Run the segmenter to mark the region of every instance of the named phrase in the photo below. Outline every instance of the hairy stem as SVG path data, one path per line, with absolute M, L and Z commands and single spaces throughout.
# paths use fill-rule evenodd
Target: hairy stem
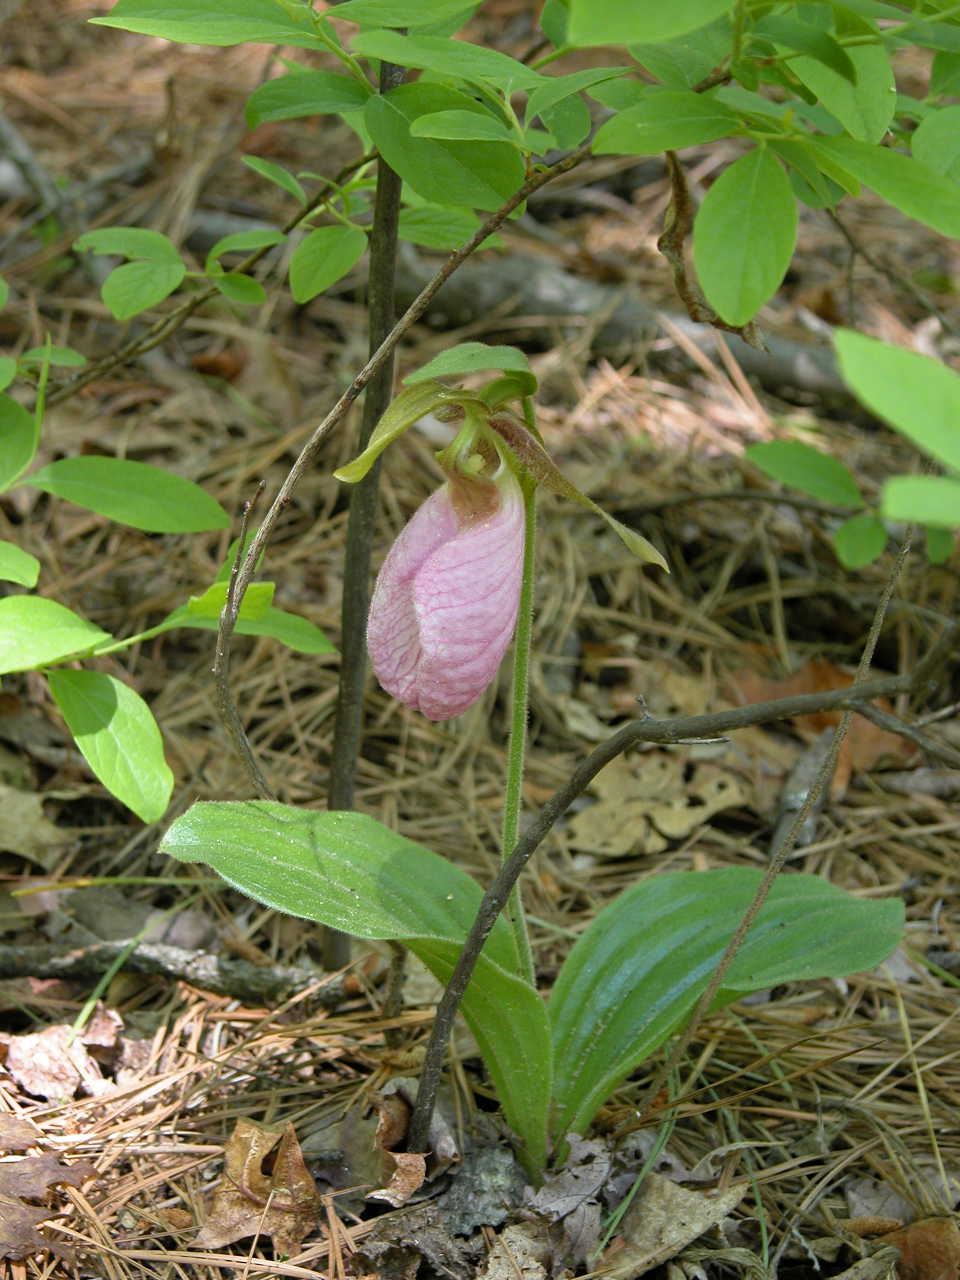
M 341 661 L 328 788 L 328 809 L 343 810 L 353 808 L 356 769 L 362 738 L 363 695 L 366 670 L 365 633 L 369 599 L 369 574 L 378 500 L 379 460 L 358 484 L 351 486 L 344 558 L 341 615 Z M 369 352 L 374 355 L 395 323 L 395 276 L 401 179 L 380 157 L 370 242 L 368 298 Z M 367 386 L 355 452 L 360 454 L 367 445 L 375 427 L 392 398 L 395 361 L 392 351 L 376 370 Z M 328 969 L 342 968 L 350 959 L 350 938 L 336 929 L 325 930 L 324 961 Z M 381 94 L 403 81 L 404 69 L 384 62 L 379 72 Z
M 534 578 L 536 546 L 536 484 L 525 478 L 521 481 L 524 497 L 524 553 L 520 602 L 514 640 L 513 672 L 511 698 L 511 721 L 505 794 L 501 858 L 504 863 L 516 844 L 519 834 L 528 718 L 529 674 L 534 598 Z M 508 913 L 516 944 L 521 975 L 533 986 L 535 979 L 534 966 L 519 884 L 511 896 Z

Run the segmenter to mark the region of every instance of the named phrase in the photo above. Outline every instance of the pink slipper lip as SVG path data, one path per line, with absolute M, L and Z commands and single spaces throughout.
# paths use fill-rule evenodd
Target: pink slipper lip
M 395 541 L 381 568 L 371 602 L 366 639 L 374 671 L 384 690 L 435 722 L 457 717 L 475 703 L 493 680 L 512 637 L 519 605 L 524 547 L 524 503 L 519 483 L 506 467 L 496 480 L 456 478 L 446 483 L 423 503 Z

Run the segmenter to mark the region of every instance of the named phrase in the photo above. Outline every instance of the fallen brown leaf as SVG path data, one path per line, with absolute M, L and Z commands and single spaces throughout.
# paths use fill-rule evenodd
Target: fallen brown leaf
M 290 1256 L 299 1252 L 306 1236 L 316 1227 L 321 1200 L 313 1179 L 307 1169 L 293 1126 L 273 1127 L 259 1125 L 247 1119 L 240 1118 L 227 1144 L 224 1155 L 224 1172 L 215 1193 L 207 1220 L 193 1242 L 196 1248 L 213 1249 L 255 1235 L 270 1236 L 277 1256 Z M 276 1147 L 272 1172 L 266 1173 L 262 1165 Z
M 70 1166 L 63 1165 L 54 1155 L 39 1155 L 0 1164 L 0 1258 L 18 1260 L 41 1249 L 58 1251 L 59 1246 L 43 1237 L 36 1229 L 38 1224 L 57 1215 L 50 1207 L 29 1205 L 25 1201 L 45 1199 L 51 1186 L 65 1183 L 76 1186 L 96 1172 L 88 1162 L 79 1162 Z
M 774 680 L 751 671 L 740 671 L 728 681 L 730 691 L 740 704 L 771 700 L 803 694 L 827 692 L 850 687 L 855 679 L 851 674 L 825 660 L 811 660 L 787 679 Z M 885 757 L 903 762 L 915 754 L 915 749 L 897 735 L 880 728 L 859 715 L 855 715 L 840 750 L 830 794 L 836 799 L 846 793 L 853 770 L 868 770 Z M 839 722 L 842 711 L 825 711 L 794 717 L 793 722 L 801 733 L 811 738 Z M 886 699 L 879 699 L 878 704 L 888 710 L 892 709 Z

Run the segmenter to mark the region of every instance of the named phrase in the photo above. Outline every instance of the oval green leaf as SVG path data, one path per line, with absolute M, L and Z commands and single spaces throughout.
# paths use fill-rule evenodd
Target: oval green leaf
M 571 0 L 567 37 L 568 44 L 579 47 L 668 41 L 707 25 L 731 10 L 733 0 L 672 0 L 671 4 L 641 3 L 624 3 L 615 0 L 599 3 L 595 0 Z
M 9 386 L 16 376 L 18 371 L 18 364 L 17 360 L 11 357 L 0 357 L 0 391 Z M 0 450 L 2 450 L 2 444 L 0 444 Z
M 33 459 L 38 443 L 39 429 L 35 417 L 10 396 L 0 393 L 0 492 L 8 488 L 23 472 Z
M 144 531 L 173 533 L 200 532 L 229 527 L 229 516 L 213 498 L 197 485 L 181 477 L 148 464 L 106 457 L 88 456 L 57 461 L 33 473 L 20 482 L 94 511 L 108 518 Z
M 323 71 L 298 71 L 269 80 L 252 93 L 246 104 L 246 119 L 251 128 L 265 122 L 360 110 L 373 91 L 354 77 Z
M 923 120 L 911 137 L 911 149 L 915 159 L 954 182 L 960 184 L 960 104 L 935 110 Z
M 82 754 L 95 775 L 111 793 L 145 822 L 156 822 L 166 810 L 173 787 L 173 775 L 165 760 L 161 735 L 152 713 L 139 694 L 122 682 L 104 673 L 63 669 L 47 673 L 51 691 Z
M 162 840 L 161 850 L 182 860 L 206 862 L 234 887 L 274 909 L 331 926 L 358 937 L 403 940 L 444 983 L 449 978 L 482 895 L 480 887 L 458 867 L 424 847 L 398 835 L 367 815 L 354 812 L 312 812 L 265 801 L 196 804 L 173 824 Z M 542 1169 L 546 1151 L 546 1123 L 551 1087 L 550 1042 L 544 1006 L 534 990 L 517 976 L 516 950 L 510 928 L 502 917 L 495 923 L 461 1008 L 478 1042 L 511 1126 L 523 1140 L 530 1166 Z
M 595 154 L 630 154 L 645 155 L 697 145 L 731 135 L 740 128 L 740 120 L 734 112 L 712 98 L 686 91 L 652 89 L 642 102 L 619 113 L 602 125 L 595 136 L 592 148 Z
M 14 544 L 7 541 L 0 541 L 0 580 L 11 582 L 31 588 L 35 586 L 39 578 L 40 563 L 37 559 Z
M 454 109 L 425 114 L 417 118 L 411 125 L 411 136 L 442 139 L 505 142 L 516 147 L 518 139 L 508 126 L 492 115 L 471 110 L 458 110 Z
M 292 256 L 289 272 L 291 292 L 298 303 L 306 303 L 346 275 L 353 267 L 365 251 L 367 242 L 366 235 L 358 228 L 339 225 L 315 229 L 307 235 Z
M 896 87 L 890 58 L 881 44 L 850 47 L 846 52 L 855 67 L 856 78 L 854 83 L 820 60 L 804 56 L 792 59 L 789 64 L 792 71 L 816 96 L 822 106 L 834 116 L 853 138 L 869 143 L 879 143 L 889 128 L 896 109 Z
M 743 326 L 778 289 L 789 266 L 796 242 L 797 226 L 796 202 L 790 183 L 780 165 L 767 150 L 758 147 L 727 168 L 709 190 L 695 219 L 693 243 L 695 267 L 704 293 L 719 315 L 730 324 Z
M 774 441 L 749 446 L 745 452 L 746 458 L 770 477 L 789 487 L 793 487 L 822 501 L 843 506 L 859 507 L 863 505 L 863 498 L 855 479 L 843 463 L 813 447 L 797 441 Z
M 938 476 L 903 476 L 890 479 L 884 485 L 882 495 L 882 509 L 886 517 L 893 520 L 912 522 L 948 529 L 960 528 L 960 481 Z
M 914 158 L 895 151 L 850 138 L 817 136 L 808 143 L 827 160 L 834 160 L 857 179 L 908 216 L 954 239 L 960 238 L 960 198 L 957 186 L 947 178 Z
M 461 206 L 496 211 L 522 185 L 525 175 L 523 160 L 515 145 L 504 142 L 476 142 L 467 148 L 457 141 L 412 137 L 411 127 L 420 117 L 448 110 L 461 110 L 487 117 L 487 111 L 465 94 L 437 84 L 419 82 L 400 86 L 385 94 L 372 97 L 365 108 L 364 120 L 374 142 L 386 161 L 423 199 L 436 204 Z
M 33 595 L 13 595 L 0 600 L 0 673 L 33 669 L 75 654 L 82 654 L 111 639 L 110 635 L 57 602 Z
M 704 872 L 681 872 L 654 876 L 629 889 L 597 916 L 574 946 L 562 968 L 548 1005 L 553 1032 L 555 1071 L 554 1133 L 558 1138 L 571 1131 L 581 1133 L 614 1088 L 687 1020 L 754 896 L 763 874 L 756 869 L 736 867 Z M 745 994 L 786 982 L 861 972 L 882 962 L 896 946 L 902 934 L 904 910 L 901 900 L 861 901 L 815 875 L 782 875 L 777 881 L 727 975 L 714 1007 L 719 1009 Z
M 266 300 L 266 291 L 259 281 L 241 273 L 230 272 L 211 276 L 212 282 L 220 293 L 230 301 L 239 305 L 260 305 Z
M 842 376 L 861 402 L 927 453 L 954 471 L 960 472 L 960 375 L 938 361 L 904 348 L 884 343 L 850 330 L 839 330 L 834 338 Z
M 104 282 L 100 290 L 103 301 L 117 320 L 126 320 L 148 309 L 163 300 L 176 290 L 184 278 L 187 270 L 182 262 L 161 262 L 153 260 L 141 260 L 127 263 L 115 269 Z
M 847 569 L 859 569 L 871 564 L 883 553 L 887 539 L 887 532 L 883 522 L 876 517 L 866 512 L 852 517 L 839 526 L 833 534 L 834 545 L 839 560 Z
M 168 237 L 154 230 L 136 227 L 111 226 L 90 231 L 80 236 L 74 243 L 75 250 L 92 252 L 105 255 L 122 256 L 134 260 L 144 260 L 174 264 L 181 262 L 180 254 Z
M 281 166 L 257 156 L 243 156 L 242 160 L 245 165 L 260 176 L 280 187 L 302 204 L 306 204 L 306 194 L 302 185 L 296 178 Z
M 313 28 L 314 15 L 307 5 L 284 4 L 281 0 L 231 0 L 227 5 L 221 0 L 178 0 L 175 5 L 166 0 L 118 0 L 107 16 L 90 19 L 92 23 L 184 43 L 224 47 L 247 42 L 317 48 L 323 47 Z

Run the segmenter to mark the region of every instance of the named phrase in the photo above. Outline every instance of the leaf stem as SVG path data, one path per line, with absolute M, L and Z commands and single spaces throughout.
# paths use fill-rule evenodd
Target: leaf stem
M 524 553 L 520 599 L 515 635 L 511 703 L 511 719 L 505 792 L 501 861 L 505 862 L 516 845 L 519 834 L 528 718 L 530 656 L 533 618 L 536 541 L 536 482 L 524 476 L 521 480 L 524 503 Z M 534 986 L 535 972 L 520 888 L 518 884 L 513 890 L 507 910 L 515 940 L 521 976 Z

